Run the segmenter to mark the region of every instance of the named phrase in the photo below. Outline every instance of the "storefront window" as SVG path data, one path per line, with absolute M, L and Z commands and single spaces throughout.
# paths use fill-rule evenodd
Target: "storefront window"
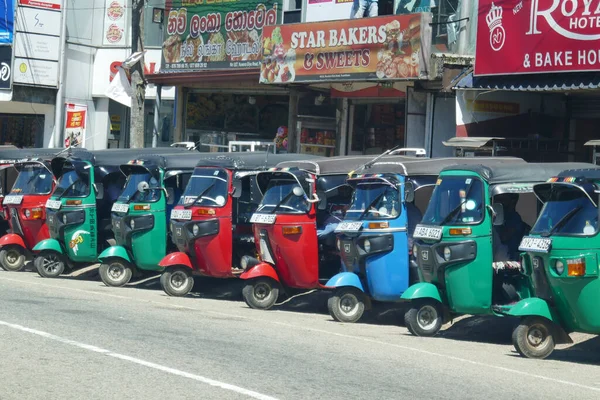
M 358 102 L 352 105 L 353 109 L 353 119 L 351 148 L 351 152 L 363 154 L 378 154 L 395 146 L 404 144 L 405 107 L 405 103 L 401 102 L 370 104 L 363 104 Z
M 38 142 L 41 143 L 44 131 L 45 117 L 41 115 L 13 114 L 0 114 L 0 145 L 14 145 L 18 147 L 38 147 Z

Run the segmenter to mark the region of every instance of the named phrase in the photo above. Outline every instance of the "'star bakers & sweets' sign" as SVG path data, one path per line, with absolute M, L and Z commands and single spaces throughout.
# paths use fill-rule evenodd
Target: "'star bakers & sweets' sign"
M 494 75 L 586 71 L 600 69 L 600 0 L 480 0 L 479 4 L 475 70 L 475 75 Z

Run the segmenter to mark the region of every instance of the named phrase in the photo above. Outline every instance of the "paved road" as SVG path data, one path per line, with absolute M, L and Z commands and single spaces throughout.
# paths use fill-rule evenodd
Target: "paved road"
M 169 298 L 156 288 L 156 281 L 119 288 L 107 288 L 101 283 L 84 277 L 50 280 L 31 272 L 14 273 L 0 272 L 0 349 L 2 370 L 0 374 L 0 399 L 273 399 L 545 399 L 600 399 L 600 340 L 580 334 L 577 345 L 556 351 L 552 360 L 539 361 L 522 359 L 515 354 L 509 340 L 510 327 L 506 320 L 466 318 L 449 327 L 436 338 L 415 338 L 396 323 L 398 312 L 381 308 L 379 315 L 364 323 L 345 325 L 333 322 L 324 312 L 323 297 L 318 294 L 300 298 L 270 312 L 250 310 L 239 299 L 237 282 L 201 281 L 196 288 L 213 287 L 208 293 L 184 298 Z

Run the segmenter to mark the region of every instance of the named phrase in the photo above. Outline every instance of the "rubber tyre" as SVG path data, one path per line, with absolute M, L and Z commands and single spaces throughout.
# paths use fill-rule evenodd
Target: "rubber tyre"
M 194 283 L 194 279 L 190 270 L 186 267 L 176 267 L 172 268 L 168 268 L 161 276 L 160 281 L 162 288 L 167 295 L 175 297 L 182 297 L 188 294 L 192 290 Z
M 248 282 L 244 287 L 242 291 L 243 297 L 246 303 L 250 308 L 255 309 L 268 310 L 274 306 L 279 296 L 279 288 L 276 282 L 269 278 L 258 278 Z
M 0 265 L 4 270 L 14 272 L 22 270 L 25 265 L 26 259 L 23 249 L 19 246 L 8 246 L 1 249 L 0 252 Z
M 527 358 L 538 359 L 545 359 L 552 353 L 555 347 L 555 342 L 552 334 L 553 328 L 550 322 L 544 318 L 540 317 L 525 317 L 513 332 L 512 337 L 512 341 L 515 348 L 520 355 Z
M 51 251 L 44 251 L 37 256 L 34 261 L 34 265 L 39 275 L 46 278 L 55 278 L 59 276 L 64 272 L 65 268 L 65 263 L 63 257 L 58 253 Z
M 356 288 L 346 287 L 337 289 L 334 293 L 328 300 L 327 304 L 330 316 L 336 321 L 346 323 L 354 323 L 360 320 L 360 319 L 364 313 L 365 306 L 364 299 L 364 293 Z
M 114 259 L 100 265 L 99 270 L 99 274 L 103 283 L 107 286 L 112 287 L 121 287 L 129 283 L 133 275 L 133 267 L 126 261 L 119 259 Z
M 431 300 L 414 303 L 404 317 L 405 324 L 410 333 L 416 336 L 425 337 L 432 337 L 438 333 L 443 323 L 443 310 L 441 305 L 438 301 Z

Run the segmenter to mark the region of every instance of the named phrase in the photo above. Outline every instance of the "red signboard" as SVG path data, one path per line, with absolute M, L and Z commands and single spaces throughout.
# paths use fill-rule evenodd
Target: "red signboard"
M 480 0 L 479 5 L 475 71 L 475 75 L 496 75 L 559 72 L 590 71 L 600 69 L 600 0 Z

